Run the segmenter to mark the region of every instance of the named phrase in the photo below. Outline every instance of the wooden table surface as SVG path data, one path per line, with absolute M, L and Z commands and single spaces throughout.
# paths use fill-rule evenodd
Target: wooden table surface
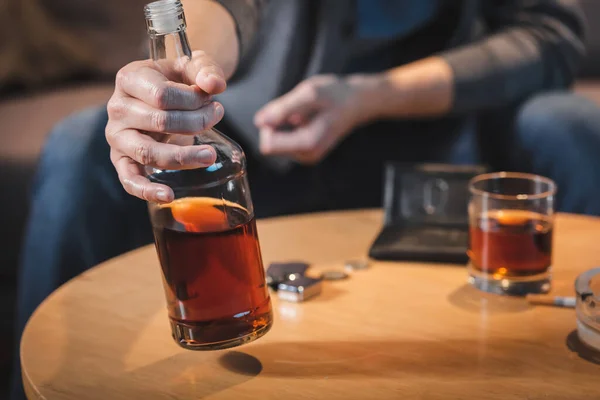
M 588 360 L 576 339 L 574 309 L 529 306 L 523 299 L 486 295 L 466 285 L 465 267 L 408 263 L 373 263 L 371 269 L 354 273 L 349 280 L 326 283 L 321 296 L 303 304 L 284 303 L 273 297 L 276 321 L 268 335 L 249 345 L 217 352 L 192 352 L 177 347 L 170 335 L 158 263 L 153 247 L 146 247 L 102 264 L 61 287 L 41 305 L 28 324 L 23 337 L 21 351 L 25 388 L 30 399 L 349 399 L 600 399 L 600 365 Z M 260 221 L 259 230 L 265 261 L 307 260 L 317 268 L 337 268 L 348 259 L 364 257 L 383 220 L 379 210 L 308 215 Z M 555 282 L 553 294 L 573 295 L 573 281 L 579 273 L 600 264 L 600 219 L 561 215 L 557 219 L 554 259 Z

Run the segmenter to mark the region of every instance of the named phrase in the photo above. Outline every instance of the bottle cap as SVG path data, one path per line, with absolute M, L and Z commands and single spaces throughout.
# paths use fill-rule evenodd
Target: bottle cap
M 159 35 L 177 32 L 185 23 L 183 8 L 180 0 L 159 0 L 146 5 L 144 9 L 148 26 L 150 30 Z

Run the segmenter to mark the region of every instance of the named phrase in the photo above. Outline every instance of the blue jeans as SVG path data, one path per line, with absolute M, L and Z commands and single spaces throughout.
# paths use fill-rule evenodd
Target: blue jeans
M 497 169 L 533 172 L 553 178 L 559 185 L 558 208 L 562 211 L 600 215 L 600 112 L 594 103 L 569 93 L 539 95 L 505 114 L 497 112 L 471 118 L 376 124 L 350 136 L 326 161 L 315 167 L 298 167 L 283 176 L 266 169 L 256 158 L 249 157 L 249 176 L 257 217 L 339 208 L 373 207 L 381 204 L 383 163 L 387 160 L 469 163 L 487 162 Z M 125 193 L 109 160 L 109 149 L 103 135 L 108 115 L 103 108 L 85 110 L 64 121 L 53 130 L 44 150 L 34 188 L 28 229 L 23 249 L 20 273 L 17 332 L 19 337 L 28 318 L 41 301 L 66 280 L 107 259 L 153 241 L 144 202 Z M 15 381 L 15 399 L 20 393 L 18 377 Z M 227 134 L 235 138 L 235 134 L 223 126 Z

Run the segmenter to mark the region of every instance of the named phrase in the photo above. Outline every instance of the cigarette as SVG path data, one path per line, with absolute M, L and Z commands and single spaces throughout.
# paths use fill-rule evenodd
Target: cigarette
M 527 295 L 526 298 L 529 303 L 534 305 L 538 305 L 555 306 L 569 308 L 576 308 L 576 297 L 547 296 L 535 295 Z

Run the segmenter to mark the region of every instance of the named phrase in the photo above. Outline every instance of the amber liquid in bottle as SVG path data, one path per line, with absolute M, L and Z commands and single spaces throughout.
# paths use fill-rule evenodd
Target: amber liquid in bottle
M 204 345 L 211 344 L 210 349 L 219 348 L 220 342 L 225 347 L 231 347 L 233 340 L 236 345 L 256 339 L 267 332 L 272 322 L 272 313 L 254 218 L 241 206 L 230 203 L 225 205 L 221 199 L 205 197 L 192 197 L 179 199 L 161 208 L 155 217 L 157 221 L 172 221 L 154 227 L 155 242 L 161 265 L 168 306 L 169 316 L 174 327 L 189 327 L 188 332 L 194 332 L 194 338 L 182 334 L 185 347 L 193 347 L 195 343 Z

